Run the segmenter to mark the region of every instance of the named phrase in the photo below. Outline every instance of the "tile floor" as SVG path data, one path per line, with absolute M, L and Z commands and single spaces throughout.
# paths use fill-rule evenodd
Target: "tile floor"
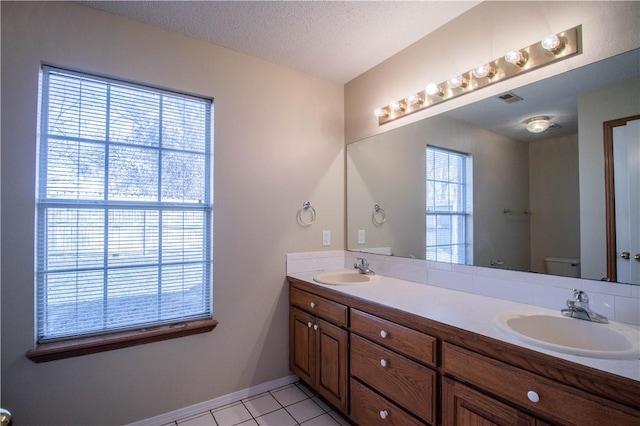
M 348 422 L 319 399 L 316 394 L 301 382 L 292 384 L 277 388 L 253 397 L 246 399 L 185 419 L 178 420 L 166 426 L 257 426 L 349 426 Z

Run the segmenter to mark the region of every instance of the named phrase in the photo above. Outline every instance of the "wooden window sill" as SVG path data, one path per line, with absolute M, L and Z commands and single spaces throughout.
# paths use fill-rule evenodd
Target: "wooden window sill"
M 39 344 L 36 348 L 28 351 L 26 355 L 32 362 L 40 363 L 97 353 L 144 344 L 172 339 L 212 331 L 219 323 L 213 319 L 204 319 L 183 323 L 179 323 L 154 327 L 138 330 L 132 330 L 57 342 Z

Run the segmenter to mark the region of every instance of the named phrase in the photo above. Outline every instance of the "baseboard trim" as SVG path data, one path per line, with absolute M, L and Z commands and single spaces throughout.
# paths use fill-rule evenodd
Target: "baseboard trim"
M 180 419 L 185 419 L 205 412 L 210 410 L 214 410 L 225 405 L 263 393 L 269 390 L 297 382 L 299 377 L 295 375 L 290 375 L 278 379 L 247 388 L 200 403 L 143 420 L 131 423 L 127 426 L 159 426 L 166 425 Z

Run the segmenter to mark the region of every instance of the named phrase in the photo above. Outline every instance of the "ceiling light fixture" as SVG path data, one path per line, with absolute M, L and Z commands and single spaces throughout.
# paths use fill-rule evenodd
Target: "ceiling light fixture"
M 378 125 L 381 125 L 448 100 L 532 70 L 536 69 L 581 53 L 581 26 L 577 26 L 566 31 L 548 36 L 540 41 L 520 49 L 508 51 L 504 56 L 485 63 L 473 69 L 456 75 L 441 83 L 430 83 L 421 91 L 377 109 L 374 113 L 378 121 Z
M 545 116 L 534 117 L 526 120 L 526 128 L 529 132 L 534 133 L 539 133 L 543 132 L 549 128 L 551 124 L 549 120 L 549 117 Z

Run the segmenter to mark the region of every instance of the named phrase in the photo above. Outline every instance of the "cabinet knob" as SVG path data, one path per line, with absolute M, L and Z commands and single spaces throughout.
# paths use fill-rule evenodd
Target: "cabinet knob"
M 316 324 L 313 325 L 314 330 L 316 330 L 316 332 L 319 328 L 320 327 Z
M 383 367 L 386 367 L 387 365 L 387 361 L 385 359 L 381 359 L 380 361 L 380 365 Z
M 388 412 L 385 410 L 381 410 L 379 414 L 382 419 L 386 419 L 388 415 Z
M 311 308 L 315 308 L 316 306 L 317 305 L 313 302 L 311 302 L 310 305 Z
M 538 394 L 534 391 L 528 391 L 527 394 L 528 399 L 532 402 L 536 403 L 539 402 L 540 399 Z
M 310 322 L 307 323 L 307 324 L 310 329 L 312 327 L 312 323 Z
M 380 336 L 383 338 L 387 338 L 388 334 L 385 330 L 381 330 L 380 332 Z
M 634 258 L 636 261 L 640 261 L 640 253 L 636 253 L 634 256 Z

